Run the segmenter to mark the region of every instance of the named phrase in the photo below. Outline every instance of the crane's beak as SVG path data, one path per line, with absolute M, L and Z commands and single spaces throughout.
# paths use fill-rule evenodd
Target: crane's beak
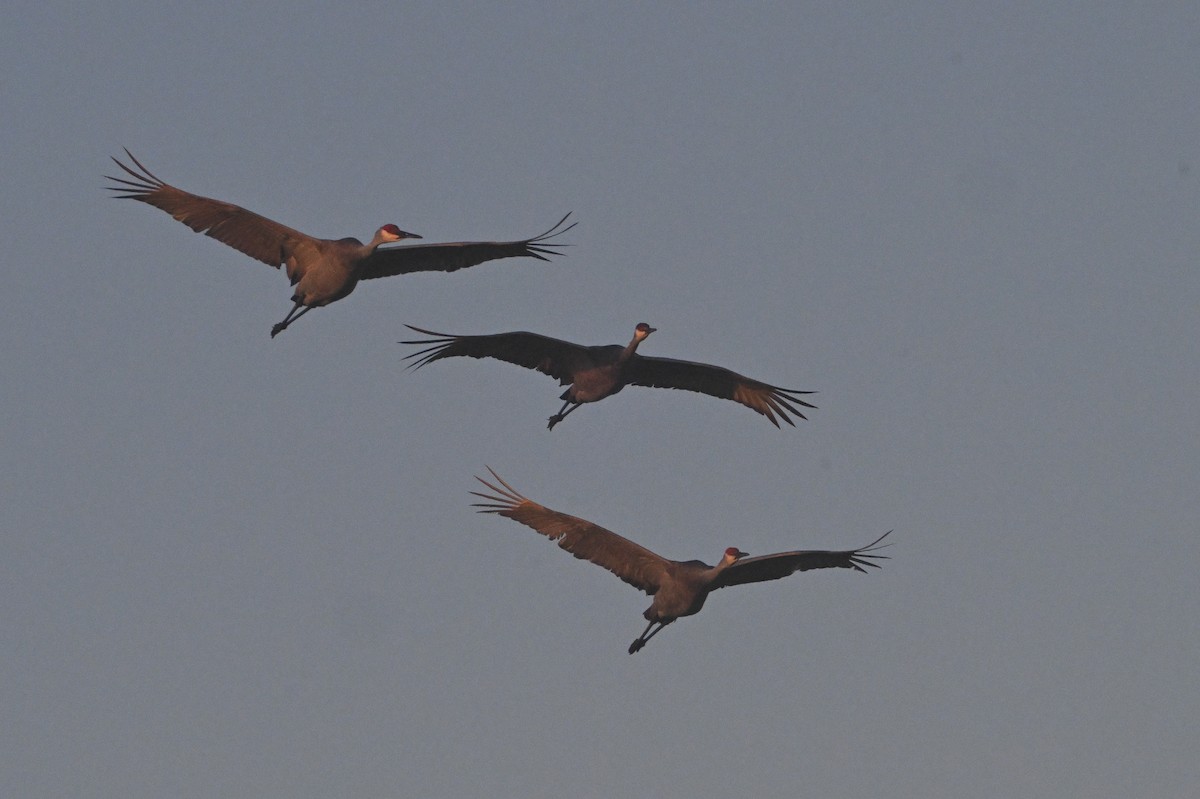
M 422 239 L 422 236 L 404 231 L 400 231 L 400 235 L 402 239 L 408 238 L 415 239 Z

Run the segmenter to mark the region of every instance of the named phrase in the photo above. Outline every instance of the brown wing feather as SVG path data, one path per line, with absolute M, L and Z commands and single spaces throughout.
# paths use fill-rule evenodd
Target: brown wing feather
M 126 149 L 126 154 L 140 172 L 115 158 L 111 159 L 134 180 L 106 176 L 109 180 L 122 185 L 106 187 L 117 193 L 114 197 L 133 199 L 161 209 L 196 232 L 203 233 L 260 261 L 279 268 L 298 243 L 314 240 L 305 234 L 233 204 L 192 194 L 165 183 L 150 172 Z
M 724 368 L 707 364 L 664 358 L 635 355 L 626 366 L 625 374 L 631 384 L 650 387 L 680 389 L 702 393 L 740 403 L 767 417 L 778 428 L 777 417 L 794 427 L 790 414 L 802 419 L 808 418 L 796 406 L 816 408 L 800 397 L 814 392 L 780 388 L 741 375 Z
M 657 593 L 671 562 L 653 552 L 617 534 L 588 521 L 549 509 L 521 495 L 488 467 L 498 486 L 479 477 L 475 478 L 495 494 L 470 492 L 487 501 L 472 504 L 483 513 L 496 513 L 523 524 L 554 541 L 577 558 L 594 563 L 612 572 L 625 582 L 651 595 Z
M 564 385 L 571 382 L 574 371 L 582 364 L 587 364 L 588 348 L 542 335 L 521 331 L 489 335 L 461 336 L 440 333 L 407 325 L 412 330 L 435 338 L 399 342 L 410 345 L 427 345 L 426 349 L 407 355 L 405 359 L 416 359 L 409 367 L 418 368 L 439 359 L 453 357 L 493 358 L 545 373 L 557 379 Z
M 780 579 L 799 571 L 829 568 L 847 568 L 866 573 L 867 567 L 880 568 L 873 560 L 888 559 L 886 555 L 870 554 L 889 545 L 880 543 L 891 531 L 865 547 L 848 551 L 794 551 L 742 559 L 722 571 L 713 587 L 713 589 L 736 585 Z
M 377 249 L 361 266 L 360 279 L 371 279 L 423 271 L 436 271 L 449 272 L 473 266 L 492 260 L 514 257 L 531 257 L 548 262 L 549 256 L 561 254 L 555 248 L 570 246 L 547 241 L 568 231 L 577 223 L 562 227 L 569 213 L 554 226 L 544 233 L 526 240 L 498 242 L 464 242 L 416 245 Z

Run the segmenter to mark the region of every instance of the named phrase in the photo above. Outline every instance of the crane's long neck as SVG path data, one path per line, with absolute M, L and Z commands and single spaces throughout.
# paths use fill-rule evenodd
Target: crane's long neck
M 385 238 L 385 234 L 384 229 L 380 228 L 369 242 L 362 247 L 362 257 L 366 257 L 371 255 L 382 244 L 396 239 L 389 238 Z
M 636 333 L 630 342 L 623 350 L 619 358 L 619 362 L 623 363 L 629 360 L 635 353 L 640 343 L 644 337 Z
M 707 575 L 710 582 L 715 581 L 723 571 L 735 564 L 739 558 L 746 554 L 737 549 L 737 554 L 733 554 L 733 551 L 727 550 L 723 555 L 716 565 L 709 569 Z
M 379 246 L 387 241 L 383 236 L 382 230 L 377 232 L 373 238 L 365 244 L 354 238 L 341 239 L 336 244 L 336 258 L 348 270 L 360 269 Z

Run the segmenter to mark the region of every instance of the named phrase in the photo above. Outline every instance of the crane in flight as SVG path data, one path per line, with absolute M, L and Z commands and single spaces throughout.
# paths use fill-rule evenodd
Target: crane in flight
M 422 236 L 402 230 L 394 224 L 385 224 L 366 245 L 354 238 L 318 239 L 231 203 L 192 194 L 162 181 L 149 171 L 126 148 L 125 153 L 134 166 L 112 159 L 129 178 L 105 176 L 116 184 L 108 187 L 116 198 L 133 199 L 161 209 L 196 232 L 203 233 L 275 268 L 285 267 L 293 289 L 293 306 L 285 318 L 271 329 L 272 338 L 312 308 L 324 306 L 348 296 L 361 280 L 426 271 L 450 272 L 501 258 L 528 257 L 546 261 L 564 244 L 549 241 L 574 227 L 576 223 L 564 226 L 569 213 L 547 232 L 525 240 L 440 243 L 380 249 L 381 245 Z
M 485 335 L 450 335 L 406 325 L 410 329 L 433 338 L 399 342 L 408 345 L 418 345 L 427 347 L 405 357 L 413 360 L 410 368 L 419 368 L 440 359 L 452 357 L 493 358 L 546 373 L 568 387 L 560 397 L 564 406 L 547 421 L 549 430 L 582 404 L 596 402 L 619 392 L 627 385 L 688 390 L 738 402 L 763 415 L 778 428 L 780 419 L 794 427 L 790 414 L 802 419 L 808 418 L 796 407 L 816 408 L 800 397 L 814 392 L 785 389 L 743 376 L 728 369 L 707 364 L 636 354 L 637 347 L 657 329 L 644 322 L 636 325 L 633 337 L 627 345 L 586 346 L 524 331 Z
M 864 547 L 846 551 L 801 550 L 751 557 L 735 547 L 727 548 L 715 567 L 698 560 L 682 561 L 670 560 L 592 522 L 547 508 L 523 496 L 488 467 L 492 477 L 499 485 L 476 476 L 477 480 L 493 493 L 471 492 L 485 501 L 472 504 L 482 513 L 495 513 L 523 524 L 552 540 L 577 558 L 589 561 L 608 570 L 625 582 L 652 596 L 653 600 L 643 615 L 649 625 L 629 647 L 629 654 L 637 652 L 656 634 L 678 618 L 695 614 L 701 610 L 710 592 L 724 587 L 780 579 L 799 571 L 828 568 L 844 568 L 866 573 L 868 568 L 880 568 L 872 561 L 889 557 L 874 553 L 889 545 L 881 543 L 890 531 Z

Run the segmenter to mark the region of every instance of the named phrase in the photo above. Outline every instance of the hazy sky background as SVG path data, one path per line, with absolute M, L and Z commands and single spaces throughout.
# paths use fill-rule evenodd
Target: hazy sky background
M 1068 3 L 965 9 L 959 4 L 435 4 L 319 4 L 11 3 L 0 16 L 2 308 L 3 500 L 0 504 L 0 794 L 9 797 L 1075 797 L 1186 797 L 1199 785 L 1200 465 L 1200 11 L 1195 3 Z M 269 339 L 291 303 L 284 276 L 137 203 L 108 200 L 102 187 L 122 146 L 175 186 L 240 204 L 316 236 L 366 238 L 388 221 L 436 241 L 529 237 L 573 210 L 570 255 L 551 264 L 511 259 L 460 272 L 376 280 Z M 534 500 L 607 526 L 669 557 L 715 560 L 727 545 L 753 552 L 859 546 L 893 528 L 892 560 L 868 576 L 832 570 L 722 592 L 629 657 L 648 598 L 510 520 L 473 514 L 468 492 L 488 464 Z M 781 431 L 743 407 L 683 392 L 630 389 L 545 430 L 560 390 L 550 378 L 501 363 L 453 360 L 405 372 L 405 323 L 461 334 L 526 329 L 585 343 L 625 343 L 640 320 L 659 327 L 643 352 L 719 364 L 780 385 L 820 391 L 810 420 Z

